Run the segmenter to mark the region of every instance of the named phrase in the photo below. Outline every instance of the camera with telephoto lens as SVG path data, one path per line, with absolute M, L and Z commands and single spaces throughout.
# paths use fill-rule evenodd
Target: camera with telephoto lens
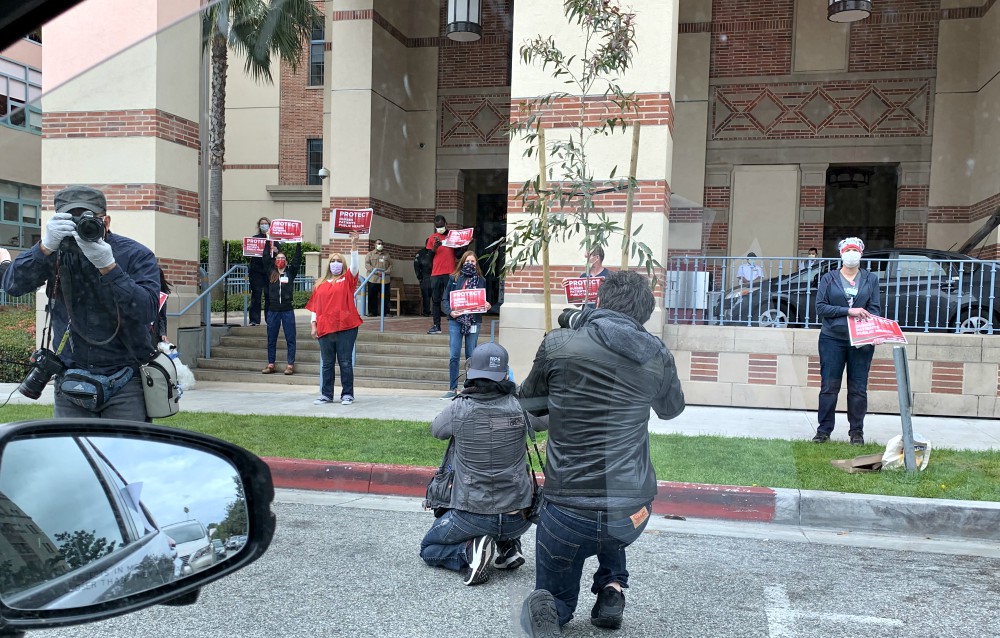
M 71 211 L 78 235 L 83 241 L 94 242 L 103 239 L 105 232 L 105 226 L 102 218 L 98 216 L 92 211 L 84 209 L 78 209 Z
M 40 348 L 31 355 L 29 361 L 33 367 L 27 376 L 17 388 L 22 395 L 30 399 L 37 400 L 45 386 L 53 376 L 64 371 L 66 367 L 57 354 L 45 348 Z
M 582 311 L 575 308 L 568 308 L 563 310 L 557 320 L 558 325 L 562 328 L 575 329 L 579 326 L 579 320 L 582 314 Z

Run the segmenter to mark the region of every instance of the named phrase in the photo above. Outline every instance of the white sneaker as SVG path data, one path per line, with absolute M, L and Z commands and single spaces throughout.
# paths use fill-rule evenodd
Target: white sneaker
M 324 396 L 321 396 L 313 402 L 313 405 L 320 405 L 327 404 L 333 402 L 328 398 Z
M 342 405 L 351 405 L 354 401 L 354 397 L 350 395 L 346 395 L 342 397 L 341 402 Z

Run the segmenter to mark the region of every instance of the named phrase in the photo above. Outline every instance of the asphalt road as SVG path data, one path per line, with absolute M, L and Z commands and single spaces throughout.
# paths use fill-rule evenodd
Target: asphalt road
M 589 625 L 589 578 L 594 565 L 587 564 L 578 617 L 564 628 L 563 636 L 786 638 L 952 636 L 1000 636 L 999 549 L 988 543 L 856 535 L 830 530 L 808 530 L 776 526 L 665 520 L 658 517 L 628 553 L 633 588 L 628 591 L 624 628 L 613 634 Z M 476 637 L 519 636 L 515 616 L 533 585 L 533 531 L 524 539 L 528 563 L 515 573 L 493 572 L 489 582 L 479 587 L 464 587 L 456 573 L 426 567 L 417 555 L 420 539 L 433 518 L 412 499 L 281 491 L 275 509 L 280 522 L 273 546 L 260 561 L 204 589 L 198 604 L 186 607 L 157 607 L 92 625 L 31 633 L 28 638 L 179 638 L 232 636 L 258 638 L 297 636 Z

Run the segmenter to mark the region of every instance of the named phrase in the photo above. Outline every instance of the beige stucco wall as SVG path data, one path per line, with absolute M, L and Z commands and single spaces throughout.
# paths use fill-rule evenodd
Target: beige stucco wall
M 712 8 L 712 0 L 680 0 L 679 5 L 679 23 L 689 23 L 708 22 L 711 20 Z
M 18 41 L 12 44 L 5 49 L 0 50 L 0 56 L 38 69 L 42 69 L 42 48 L 41 44 L 25 38 Z
M 17 161 L 4 161 L 2 169 L 2 179 L 15 182 L 37 186 L 41 184 L 41 136 L 21 130 L 5 127 L 0 127 L 0 152 L 7 158 L 17 158 Z
M 797 72 L 826 71 L 847 71 L 850 25 L 831 22 L 827 19 L 827 3 L 810 0 L 795 0 L 795 7 L 793 54 L 793 70 Z
M 743 255 L 752 250 L 762 257 L 769 257 L 795 254 L 798 222 L 799 178 L 799 167 L 794 165 L 738 166 L 733 170 L 732 209 L 730 232 L 730 255 Z
M 809 357 L 817 357 L 818 330 L 675 325 L 666 325 L 663 330 L 663 339 L 674 355 L 688 404 L 817 410 L 819 389 L 808 385 Z M 1000 417 L 997 383 L 1000 342 L 990 336 L 907 333 L 909 343 L 906 347 L 914 400 L 913 415 Z M 961 394 L 932 393 L 932 368 L 935 361 L 963 363 L 963 386 Z M 754 353 L 777 354 L 776 384 L 748 384 L 747 368 L 749 355 Z M 718 382 L 691 381 L 691 352 L 717 352 L 718 356 Z M 897 391 L 869 390 L 869 413 L 899 413 Z M 874 360 L 891 360 L 893 356 L 892 344 L 876 346 Z M 846 409 L 846 391 L 841 390 L 838 411 Z

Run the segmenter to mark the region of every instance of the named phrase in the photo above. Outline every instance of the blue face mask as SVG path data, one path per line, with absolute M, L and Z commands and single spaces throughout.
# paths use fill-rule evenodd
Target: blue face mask
M 259 226 L 260 231 L 266 233 L 269 229 L 269 224 L 265 223 L 261 223 Z
M 476 265 L 472 263 L 463 263 L 462 267 L 460 272 L 464 275 L 468 276 L 472 276 L 477 275 Z

